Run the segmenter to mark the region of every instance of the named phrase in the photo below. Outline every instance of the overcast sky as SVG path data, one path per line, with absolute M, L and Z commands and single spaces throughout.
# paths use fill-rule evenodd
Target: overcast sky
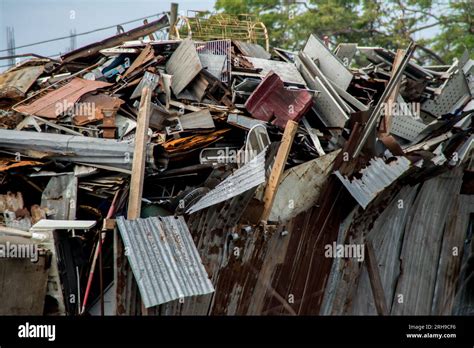
M 71 30 L 75 29 L 76 33 L 80 33 L 121 23 L 170 10 L 170 2 L 179 2 L 179 12 L 184 15 L 189 10 L 213 10 L 215 0 L 180 0 L 176 1 L 160 0 L 0 0 L 0 51 L 7 49 L 6 36 L 6 26 L 14 27 L 15 47 L 36 42 L 69 35 Z M 16 50 L 16 54 L 27 53 L 33 53 L 48 56 L 66 52 L 70 46 L 70 39 L 57 41 Z M 112 35 L 116 34 L 116 29 L 109 29 L 77 37 L 77 47 L 101 40 Z M 141 25 L 141 22 L 124 25 L 125 31 Z M 0 66 L 6 65 L 8 61 L 0 60 Z M 0 52 L 0 56 L 6 56 L 8 52 Z M 159 18 L 154 16 L 149 18 L 149 21 Z

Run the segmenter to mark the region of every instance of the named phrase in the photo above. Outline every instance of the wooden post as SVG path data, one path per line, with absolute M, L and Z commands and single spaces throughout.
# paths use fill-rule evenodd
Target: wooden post
M 270 177 L 266 186 L 264 196 L 264 209 L 261 220 L 265 222 L 268 220 L 276 194 L 290 150 L 299 124 L 291 120 L 289 120 L 286 125 L 280 146 L 279 147 L 271 172 Z
M 132 167 L 132 171 L 128 206 L 127 219 L 130 220 L 136 219 L 140 217 L 141 209 L 141 203 L 145 170 L 146 152 L 146 146 L 148 138 L 148 133 L 150 113 L 151 97 L 151 93 L 148 87 L 143 87 L 137 119 L 137 124 L 135 138 L 135 143 Z
M 137 119 L 137 124 L 135 138 L 135 144 L 132 168 L 128 206 L 127 219 L 131 220 L 140 218 L 141 208 L 141 202 L 143 190 L 143 185 L 145 172 L 146 152 L 146 147 L 148 138 L 148 134 L 151 100 L 151 92 L 148 87 L 143 87 Z M 148 315 L 148 310 L 142 305 L 142 315 Z
M 384 291 L 379 271 L 375 254 L 371 241 L 366 241 L 365 246 L 366 254 L 366 265 L 368 272 L 370 282 L 375 304 L 377 311 L 379 315 L 388 315 L 388 310 Z
M 387 108 L 384 110 L 389 111 L 384 113 L 384 119 L 382 123 L 381 122 L 381 127 L 384 127 L 383 132 L 384 134 L 388 134 L 390 132 L 392 115 L 391 116 L 391 111 L 393 103 L 397 101 L 397 98 L 401 84 L 401 80 L 400 80 L 390 96 L 388 97 L 387 102 Z M 391 76 L 391 80 L 402 61 L 405 54 L 405 51 L 402 49 L 398 49 L 394 58 L 394 61 L 392 65 Z
M 176 34 L 174 30 L 174 25 L 176 24 L 178 15 L 178 3 L 171 3 L 170 18 L 169 22 L 170 22 L 169 34 L 169 38 L 175 37 Z

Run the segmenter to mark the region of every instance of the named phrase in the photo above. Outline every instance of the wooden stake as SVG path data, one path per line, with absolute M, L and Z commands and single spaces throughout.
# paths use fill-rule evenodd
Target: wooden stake
M 148 87 L 143 87 L 137 119 L 137 124 L 135 138 L 135 142 L 132 169 L 127 217 L 128 220 L 138 219 L 140 217 L 141 209 L 141 202 L 143 190 L 143 184 L 145 171 L 146 151 L 146 146 L 148 138 L 148 133 L 150 113 L 151 97 L 151 93 Z
M 278 187 L 279 186 L 284 169 L 298 126 L 296 122 L 289 120 L 286 125 L 281 143 L 276 156 L 271 172 L 270 177 L 266 186 L 264 196 L 264 210 L 261 219 L 265 222 L 268 220 Z

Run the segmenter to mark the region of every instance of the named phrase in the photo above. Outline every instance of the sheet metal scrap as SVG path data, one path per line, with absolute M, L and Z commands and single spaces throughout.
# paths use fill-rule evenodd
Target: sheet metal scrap
M 253 188 L 265 182 L 265 150 L 264 150 L 242 167 L 238 169 L 195 204 L 186 212 L 191 214 L 205 208 L 227 200 Z
M 272 123 L 282 128 L 284 128 L 288 120 L 299 121 L 312 105 L 312 94 L 306 90 L 293 89 L 285 88 L 283 82 L 276 73 L 270 72 L 249 98 L 245 104 L 245 106 L 252 116 L 258 119 L 269 122 L 275 117 Z
M 200 258 L 192 237 L 183 218 L 170 216 L 161 218 L 153 217 L 145 219 L 127 220 L 122 217 L 117 217 L 117 224 L 125 246 L 129 250 L 128 257 L 134 274 L 138 284 L 144 305 L 147 308 L 182 298 L 212 293 L 214 289 Z
M 339 171 L 335 171 L 336 175 L 361 206 L 365 209 L 368 205 L 380 192 L 391 184 L 407 171 L 411 167 L 411 162 L 405 157 L 400 156 L 386 164 L 383 159 L 379 158 L 371 159 L 368 166 L 360 171 L 361 177 L 360 179 L 355 178 L 351 180 L 346 177 L 343 177 Z
M 35 66 L 21 67 L 10 70 L 5 73 L 0 75 L 0 98 L 16 99 L 24 97 L 30 88 L 36 81 L 40 75 L 44 72 L 44 66 L 40 65 L 41 66 Z
M 117 218 L 120 233 L 113 248 L 111 238 L 104 238 L 103 262 L 114 261 L 103 268 L 104 279 L 115 279 L 117 304 L 109 314 L 141 313 L 141 297 L 150 314 L 317 314 L 328 310 L 328 301 L 353 294 L 352 284 L 359 284 L 365 295 L 371 283 L 359 278 L 361 267 L 350 264 L 345 293 L 330 293 L 338 282 L 334 263 L 320 252 L 326 244 L 345 240 L 344 232 L 361 238 L 379 213 L 388 221 L 396 208 L 388 203 L 396 190 L 409 191 L 412 203 L 418 201 L 418 187 L 450 170 L 458 171 L 466 193 L 472 185 L 472 118 L 474 114 L 474 61 L 466 54 L 451 65 L 433 66 L 418 65 L 412 57 L 416 45 L 411 44 L 405 54 L 378 47 L 361 47 L 356 44 L 340 44 L 335 50 L 313 34 L 300 50 L 268 49 L 268 35 L 263 41 L 246 36 L 257 28 L 240 33 L 229 26 L 235 19 L 222 15 L 206 17 L 218 37 L 200 28 L 185 39 L 155 40 L 150 34 L 168 24 L 168 16 L 63 55 L 62 60 L 32 59 L 0 75 L 0 192 L 23 192 L 24 202 L 12 194 L 0 195 L 0 225 L 16 226 L 26 232 L 37 219 L 90 215 L 106 228 L 113 228 L 113 219 L 129 208 L 130 216 L 151 216 L 133 221 Z M 97 254 L 98 229 L 80 234 L 87 256 Z M 68 265 L 74 271 L 61 280 L 84 294 L 88 290 L 75 280 L 76 265 Z M 275 292 L 285 297 L 292 293 L 300 300 L 282 306 Z M 267 193 L 276 199 L 261 201 L 265 182 L 275 183 Z M 418 265 L 414 264 L 403 276 L 416 280 Z M 358 296 L 351 313 L 367 310 Z M 274 165 L 283 173 L 282 180 L 271 179 Z M 291 119 L 293 134 L 284 136 L 282 130 Z M 261 221 L 262 211 L 270 213 L 271 226 Z M 80 273 L 85 274 L 94 266 L 85 260 Z M 372 242 L 376 257 L 381 256 L 376 237 Z M 122 243 L 130 249 L 130 270 Z M 89 302 L 101 301 L 94 288 Z M 242 253 L 239 259 L 231 251 L 236 245 Z M 79 252 L 83 247 L 72 243 L 71 252 Z M 146 100 L 140 103 L 143 87 L 147 87 Z M 467 214 L 474 213 L 468 204 L 462 208 Z M 136 204 L 126 204 L 128 194 Z M 176 301 L 187 295 L 185 305 Z M 65 233 L 61 241 L 70 243 Z M 397 231 L 396 221 L 389 227 Z
M 85 80 L 81 78 L 76 77 L 64 86 L 55 90 L 50 91 L 46 95 L 35 100 L 31 103 L 26 105 L 20 105 L 15 108 L 18 112 L 55 119 L 61 114 L 67 112 L 79 99 L 82 96 L 89 92 L 94 91 L 100 88 L 111 86 L 111 84 L 106 82 Z

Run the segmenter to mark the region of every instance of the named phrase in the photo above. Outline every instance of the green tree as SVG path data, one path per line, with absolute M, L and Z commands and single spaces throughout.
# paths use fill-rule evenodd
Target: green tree
M 232 14 L 255 14 L 266 26 L 270 35 L 270 42 L 272 46 L 296 50 L 302 46 L 312 32 L 320 37 L 327 36 L 331 43 L 354 42 L 366 46 L 380 46 L 392 49 L 406 47 L 411 40 L 415 40 L 420 46 L 416 57 L 422 62 L 449 63 L 453 57 L 459 57 L 466 48 L 472 53 L 474 46 L 474 0 L 454 1 L 428 0 L 307 0 L 216 0 L 216 11 Z

